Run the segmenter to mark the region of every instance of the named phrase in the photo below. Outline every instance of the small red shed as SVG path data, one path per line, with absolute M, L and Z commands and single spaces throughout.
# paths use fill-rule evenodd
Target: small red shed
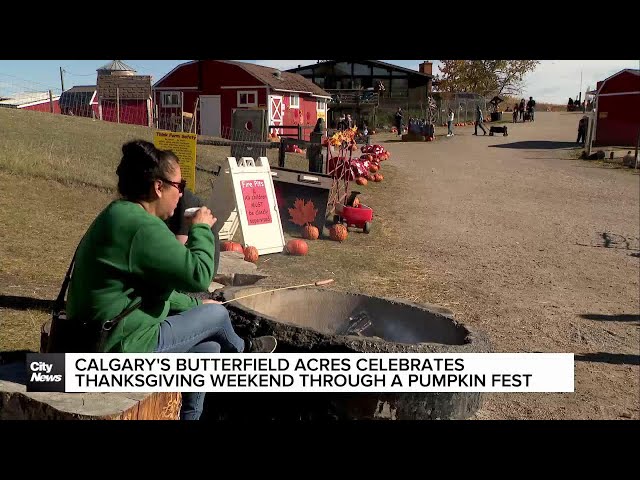
M 629 147 L 637 144 L 640 133 L 640 70 L 625 69 L 598 83 L 596 98 L 596 117 L 594 123 L 595 132 L 593 146 L 619 146 Z
M 149 126 L 153 126 L 152 116 L 153 106 L 151 100 L 151 76 L 136 75 L 136 71 L 119 60 L 115 60 L 97 70 L 97 97 L 98 117 L 102 120 L 113 122 Z M 94 97 L 91 103 L 96 102 Z
M 49 92 L 27 92 L 12 95 L 7 97 L 0 97 L 0 107 L 12 108 L 60 114 L 59 95 L 54 95 Z
M 232 116 L 235 109 L 265 109 L 268 113 L 269 126 L 314 126 L 318 118 L 327 118 L 327 102 L 332 96 L 313 82 L 298 74 L 244 62 L 220 60 L 196 60 L 179 65 L 153 85 L 154 102 L 158 110 L 158 127 L 168 129 L 175 125 L 170 119 L 177 119 L 184 113 L 196 113 L 197 104 L 197 134 L 229 138 L 231 133 Z M 304 130 L 304 138 L 308 140 L 312 127 Z M 285 132 L 278 128 L 278 133 L 292 133 L 292 129 Z
M 94 118 L 99 118 L 97 94 L 97 85 L 91 85 L 89 86 L 75 86 L 63 92 L 60 98 L 60 108 L 62 114 Z

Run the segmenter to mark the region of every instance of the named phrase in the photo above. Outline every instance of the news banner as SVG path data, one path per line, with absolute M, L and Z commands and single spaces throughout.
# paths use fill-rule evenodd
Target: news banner
M 574 392 L 574 353 L 470 353 L 466 354 L 384 353 L 329 353 L 321 354 L 299 353 L 246 354 L 231 353 L 207 354 L 86 354 L 28 354 L 26 365 L 28 377 L 27 391 L 52 392 L 259 392 L 500 392 Z

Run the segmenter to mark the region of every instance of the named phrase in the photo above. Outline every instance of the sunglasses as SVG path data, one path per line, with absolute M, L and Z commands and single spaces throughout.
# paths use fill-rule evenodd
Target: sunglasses
M 177 182 L 171 181 L 161 177 L 160 180 L 166 183 L 170 184 L 176 188 L 177 188 L 180 193 L 184 193 L 186 186 L 186 181 L 187 180 L 183 179 L 179 182 Z

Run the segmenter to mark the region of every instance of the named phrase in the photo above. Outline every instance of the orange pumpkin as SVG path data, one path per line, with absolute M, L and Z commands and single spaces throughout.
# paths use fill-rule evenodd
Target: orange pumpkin
M 307 255 L 308 251 L 308 244 L 304 240 L 298 239 L 292 239 L 287 242 L 286 247 L 286 252 L 292 255 L 299 256 L 303 256 Z
M 259 256 L 258 249 L 257 251 L 256 247 L 250 246 L 248 246 L 244 248 L 244 260 L 248 262 L 255 263 L 257 263 Z
M 356 180 L 357 185 L 366 186 L 368 182 L 367 178 L 363 177 L 358 177 Z
M 373 173 L 377 172 L 379 169 L 379 167 L 375 164 L 371 164 L 369 167 L 369 171 Z
M 344 225 L 340 224 L 336 224 L 331 226 L 330 231 L 330 237 L 332 240 L 341 242 L 347 239 L 348 234 L 348 230 Z
M 370 173 L 370 174 L 367 175 L 367 179 L 370 181 L 375 181 L 375 179 L 374 175 Z
M 382 174 L 376 173 L 375 176 L 374 180 L 375 182 L 379 182 L 383 180 L 383 178 Z
M 221 244 L 221 251 L 236 251 L 234 252 L 244 253 L 244 249 L 242 245 L 239 243 L 230 241 L 226 241 Z
M 313 225 L 308 224 L 303 227 L 302 235 L 304 239 L 315 240 L 319 238 L 319 231 L 317 227 Z

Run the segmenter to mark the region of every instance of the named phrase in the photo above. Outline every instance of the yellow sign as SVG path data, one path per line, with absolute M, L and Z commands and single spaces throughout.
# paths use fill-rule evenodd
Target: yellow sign
M 195 193 L 195 176 L 196 156 L 197 134 L 193 133 L 189 133 L 165 131 L 156 130 L 154 136 L 154 144 L 158 149 L 167 150 L 171 150 L 178 158 L 183 179 L 187 181 L 187 188 Z

